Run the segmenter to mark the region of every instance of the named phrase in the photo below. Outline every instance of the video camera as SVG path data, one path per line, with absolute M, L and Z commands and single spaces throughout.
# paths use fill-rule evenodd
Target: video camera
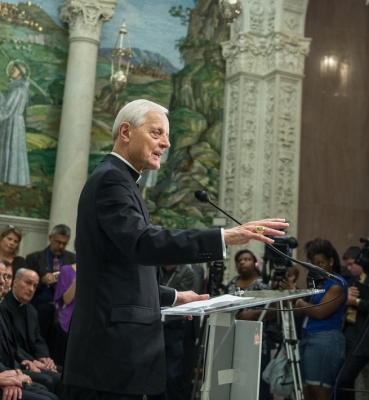
M 362 267 L 365 274 L 369 274 L 369 238 L 366 239 L 360 238 L 360 242 L 365 244 L 364 245 L 356 257 L 355 262 L 356 264 L 361 266 Z
M 226 286 L 222 284 L 224 273 L 224 271 L 226 268 L 223 262 L 224 261 L 215 261 L 208 264 L 209 266 L 209 277 L 208 292 L 212 298 L 214 296 L 220 296 L 218 295 L 222 294 L 221 291 L 225 292 L 226 288 Z
M 264 263 L 263 264 L 262 274 L 264 283 L 269 283 L 270 280 L 279 282 L 288 278 L 288 274 L 287 267 L 291 266 L 291 262 L 282 256 L 278 254 L 271 249 L 267 246 L 265 246 L 265 250 L 263 258 Z M 296 238 L 287 235 L 282 237 L 278 236 L 267 236 L 275 240 L 273 246 L 284 254 L 291 256 L 292 252 L 292 249 L 296 248 L 298 245 Z

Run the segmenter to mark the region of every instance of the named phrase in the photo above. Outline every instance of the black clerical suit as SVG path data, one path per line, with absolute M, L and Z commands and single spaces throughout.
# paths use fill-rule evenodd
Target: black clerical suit
M 78 209 L 76 243 L 77 265 L 76 293 L 74 311 L 70 328 L 63 373 L 65 384 L 103 392 L 131 395 L 159 394 L 165 391 L 165 358 L 160 306 L 171 305 L 175 299 L 175 290 L 158 286 L 156 265 L 170 265 L 223 259 L 221 229 L 195 230 L 162 230 L 151 225 L 147 209 L 136 182 L 140 175 L 117 157 L 111 154 L 106 156 L 90 176 L 81 194 Z
M 0 306 L 0 372 L 16 369 L 21 367 L 20 363 L 23 358 L 19 356 L 16 340 L 5 310 Z M 29 400 L 33 399 L 38 400 L 58 400 L 58 397 L 54 394 L 48 391 L 46 387 L 40 383 L 52 382 L 49 376 L 42 374 L 23 370 L 23 373 L 29 375 L 33 382 L 32 385 L 22 385 L 22 400 Z M 2 393 L 0 390 L 0 400 L 2 397 Z
M 12 327 L 17 344 L 18 354 L 23 359 L 33 361 L 43 357 L 50 357 L 48 348 L 44 340 L 41 336 L 38 322 L 37 311 L 31 303 L 21 305 L 11 290 L 4 298 L 0 306 L 0 307 L 6 311 L 9 320 Z M 61 380 L 61 373 L 42 369 L 42 376 L 46 375 L 52 379 L 52 384 L 49 379 L 41 381 L 41 383 L 45 384 L 51 392 L 55 392 L 59 396 L 63 396 L 64 390 Z M 33 379 L 39 381 L 40 375 L 33 375 Z

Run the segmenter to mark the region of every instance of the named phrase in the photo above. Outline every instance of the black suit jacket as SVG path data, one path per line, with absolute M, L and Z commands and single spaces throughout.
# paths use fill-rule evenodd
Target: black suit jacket
M 31 303 L 21 306 L 25 308 L 26 318 L 22 312 L 21 308 L 14 296 L 11 290 L 5 297 L 1 305 L 6 311 L 14 332 L 19 347 L 19 351 L 24 358 L 32 361 L 41 357 L 50 357 L 48 346 L 40 334 L 40 330 L 37 311 Z M 27 331 L 24 330 L 24 326 L 27 326 Z
M 77 283 L 74 311 L 69 334 L 63 373 L 66 384 L 107 392 L 127 394 L 159 394 L 165 391 L 165 360 L 160 307 L 173 304 L 175 293 L 174 289 L 159 287 L 157 277 L 157 265 L 170 265 L 223 259 L 220 229 L 194 230 L 158 229 L 151 225 L 146 206 L 136 183 L 137 173 L 114 155 L 107 155 L 91 175 L 82 191 L 78 208 L 76 244 L 77 262 Z
M 26 260 L 28 267 L 36 272 L 39 276 L 41 280 L 44 275 L 49 272 L 48 262 L 47 257 L 47 248 L 43 250 L 31 253 L 26 256 Z M 76 263 L 76 256 L 73 252 L 65 251 L 63 255 L 63 265 L 70 265 Z

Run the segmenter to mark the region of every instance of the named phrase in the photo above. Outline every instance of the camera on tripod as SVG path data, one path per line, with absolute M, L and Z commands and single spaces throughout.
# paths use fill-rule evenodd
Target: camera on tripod
M 269 283 L 270 280 L 276 282 L 287 280 L 288 276 L 288 272 L 287 268 L 291 266 L 291 262 L 282 256 L 273 251 L 272 249 L 265 245 L 265 249 L 263 259 L 264 260 L 262 272 L 263 278 L 264 283 Z M 287 236 L 282 237 L 278 236 L 268 236 L 275 241 L 273 246 L 284 254 L 291 256 L 292 250 L 298 246 L 298 243 L 295 237 L 285 235 Z
M 224 273 L 224 271 L 226 268 L 223 262 L 224 261 L 215 261 L 208 264 L 209 266 L 209 279 L 208 292 L 212 298 L 214 296 L 219 296 L 222 292 L 220 291 L 225 292 L 226 288 L 226 286 L 222 284 Z
M 365 274 L 369 274 L 369 238 L 366 239 L 360 238 L 360 242 L 364 244 L 357 256 L 356 256 L 355 260 L 355 264 L 360 265 L 365 273 Z

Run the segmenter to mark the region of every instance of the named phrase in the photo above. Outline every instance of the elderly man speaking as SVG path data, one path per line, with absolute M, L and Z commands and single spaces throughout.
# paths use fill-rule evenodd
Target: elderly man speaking
M 271 219 L 247 223 L 241 226 L 225 230 L 217 229 L 159 229 L 151 224 L 149 215 L 137 184 L 143 171 L 160 168 L 160 160 L 164 150 L 170 146 L 167 110 L 158 104 L 145 100 L 137 100 L 128 104 L 119 112 L 113 127 L 114 148 L 112 153 L 106 156 L 90 176 L 81 194 L 78 208 L 76 249 L 78 266 L 75 303 L 67 347 L 64 368 L 64 381 L 69 387 L 69 398 L 77 400 L 129 400 L 142 399 L 143 395 L 161 394 L 165 389 L 165 358 L 160 306 L 178 305 L 193 301 L 206 299 L 208 295 L 198 295 L 193 292 L 177 292 L 173 289 L 159 286 L 157 266 L 193 263 L 223 259 L 226 245 L 243 245 L 252 240 L 273 243 L 266 235 L 284 235 L 279 229 L 287 228 L 288 224 L 281 219 Z

